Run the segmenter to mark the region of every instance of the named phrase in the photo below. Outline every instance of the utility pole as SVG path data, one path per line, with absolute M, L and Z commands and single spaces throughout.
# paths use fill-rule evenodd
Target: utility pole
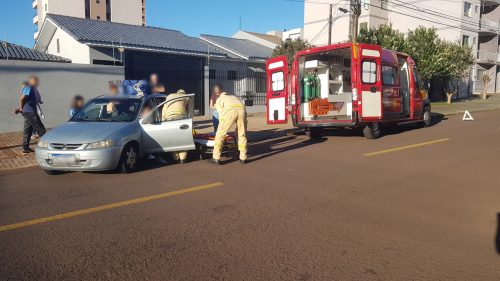
M 351 15 L 352 19 L 351 20 L 351 31 L 352 41 L 355 42 L 357 41 L 358 31 L 359 22 L 359 18 L 361 14 L 361 0 L 350 0 L 351 11 Z
M 329 21 L 328 38 L 328 45 L 331 45 L 332 43 L 332 34 L 333 16 L 333 4 L 330 4 L 329 7 Z

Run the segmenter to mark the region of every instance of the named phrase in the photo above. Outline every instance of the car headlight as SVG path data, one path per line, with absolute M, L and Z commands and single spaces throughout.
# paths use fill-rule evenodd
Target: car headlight
M 105 140 L 103 141 L 96 142 L 92 143 L 89 143 L 86 147 L 86 149 L 94 149 L 105 148 L 113 146 L 113 141 L 111 140 Z
M 49 142 L 41 140 L 40 140 L 37 145 L 38 145 L 39 148 L 48 148 L 49 146 Z

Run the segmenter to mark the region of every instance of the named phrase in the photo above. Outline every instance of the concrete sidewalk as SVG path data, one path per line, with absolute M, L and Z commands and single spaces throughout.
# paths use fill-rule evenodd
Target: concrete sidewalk
M 21 168 L 35 166 L 37 165 L 33 154 L 23 155 L 21 143 L 22 137 L 22 132 L 0 134 L 0 170 Z M 500 95 L 492 95 L 489 99 L 485 100 L 474 98 L 467 100 L 454 102 L 450 105 L 441 102 L 433 103 L 432 108 L 433 113 L 445 115 L 463 114 L 464 110 L 468 110 L 472 113 L 481 111 L 494 110 L 500 109 Z M 284 135 L 294 129 L 290 121 L 287 125 L 277 125 L 271 126 L 266 124 L 266 117 L 265 113 L 259 113 L 257 114 L 249 114 L 248 123 L 248 135 L 249 141 L 257 141 L 265 139 L 275 138 Z M 194 127 L 198 133 L 207 133 L 213 131 L 211 118 L 201 117 L 196 117 L 194 121 Z

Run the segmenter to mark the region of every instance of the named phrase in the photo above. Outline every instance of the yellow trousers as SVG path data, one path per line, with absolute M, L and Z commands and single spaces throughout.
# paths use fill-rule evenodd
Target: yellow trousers
M 185 118 L 185 112 L 175 112 L 165 111 L 167 112 L 163 112 L 166 117 L 164 120 L 166 121 L 179 120 Z M 187 157 L 188 153 L 184 151 L 180 152 L 172 152 L 171 154 L 175 161 L 176 160 L 181 160 L 183 161 L 187 159 Z
M 213 154 L 213 159 L 220 160 L 223 146 L 224 139 L 231 127 L 235 124 L 237 125 L 238 135 L 238 147 L 240 154 L 240 160 L 247 160 L 247 140 L 246 136 L 247 122 L 246 110 L 245 112 L 244 108 L 235 107 L 225 112 L 223 116 L 220 116 L 220 121 L 218 129 L 216 133 L 214 149 Z

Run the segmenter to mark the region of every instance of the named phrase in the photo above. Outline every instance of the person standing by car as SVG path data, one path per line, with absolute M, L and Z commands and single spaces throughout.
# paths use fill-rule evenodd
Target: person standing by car
M 71 106 L 69 112 L 69 117 L 72 118 L 77 112 L 83 108 L 84 104 L 84 99 L 82 96 L 78 95 L 76 95 L 73 99 L 71 103 Z
M 16 114 L 22 113 L 24 118 L 23 137 L 23 153 L 27 154 L 34 151 L 29 147 L 31 138 L 34 130 L 40 138 L 45 134 L 46 130 L 42 122 L 38 113 L 38 107 L 40 100 L 38 91 L 39 79 L 35 76 L 31 76 L 28 81 L 29 87 L 24 87 L 23 92 L 20 98 L 20 107 L 13 112 Z
M 210 108 L 213 110 L 212 114 L 212 118 L 214 130 L 214 132 L 217 132 L 219 124 L 219 114 L 215 106 L 217 100 L 222 92 L 222 86 L 219 84 L 215 84 L 213 88 L 213 92 L 210 99 Z
M 215 105 L 220 117 L 220 122 L 219 127 L 216 133 L 212 163 L 219 165 L 223 146 L 223 142 L 230 128 L 235 124 L 237 125 L 238 137 L 238 149 L 240 152 L 240 161 L 242 164 L 246 164 L 247 156 L 247 140 L 246 136 L 247 118 L 246 108 L 236 96 L 223 92 L 219 97 Z
M 188 118 L 188 114 L 187 110 L 188 100 L 187 98 L 182 98 L 186 96 L 185 90 L 180 89 L 175 93 L 169 94 L 167 97 L 167 102 L 164 104 L 162 112 L 162 121 L 167 121 L 180 120 Z M 180 164 L 185 164 L 187 161 L 187 152 L 184 151 L 180 152 L 174 152 L 172 155 L 177 162 L 178 160 Z
M 166 90 L 165 89 L 164 85 L 160 83 L 158 74 L 156 73 L 152 73 L 150 76 L 150 78 L 149 85 L 151 89 L 151 93 L 155 94 L 160 93 L 165 93 Z

